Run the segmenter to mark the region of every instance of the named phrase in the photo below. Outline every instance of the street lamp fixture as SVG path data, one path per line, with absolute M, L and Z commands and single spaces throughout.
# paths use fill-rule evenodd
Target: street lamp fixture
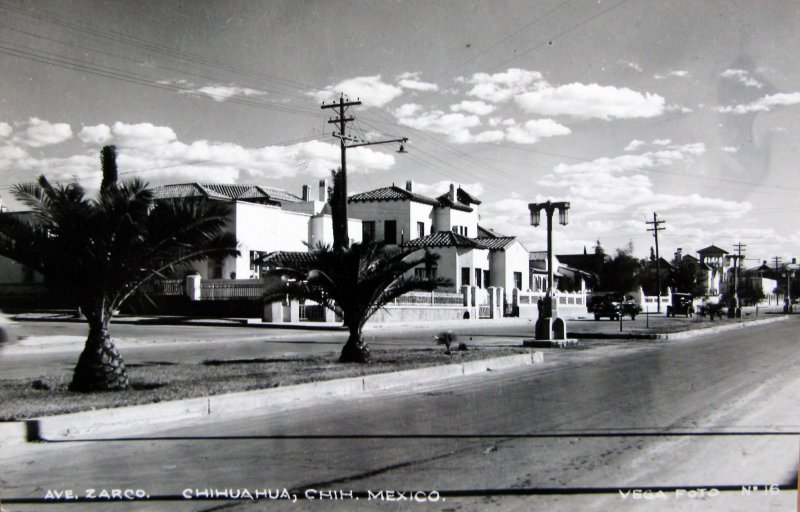
M 567 225 L 570 202 L 555 202 L 547 201 L 543 203 L 532 203 L 528 205 L 530 213 L 531 223 L 535 227 L 539 225 L 541 220 L 541 211 L 545 211 L 547 218 L 547 267 L 548 275 L 547 290 L 536 325 L 536 340 L 552 340 L 552 335 L 555 328 L 557 339 L 566 339 L 566 330 L 563 319 L 558 319 L 557 312 L 557 302 L 554 296 L 554 267 L 553 258 L 552 225 L 553 214 L 557 211 L 560 225 Z

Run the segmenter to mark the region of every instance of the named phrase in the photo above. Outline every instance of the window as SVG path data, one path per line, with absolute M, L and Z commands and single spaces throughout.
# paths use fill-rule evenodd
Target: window
M 461 272 L 461 284 L 462 286 L 466 285 L 469 286 L 470 284 L 470 268 L 468 267 L 462 267 Z
M 397 225 L 396 221 L 392 220 L 387 220 L 384 224 L 384 241 L 389 244 L 397 244 Z
M 219 256 L 213 256 L 209 258 L 208 263 L 209 268 L 208 269 L 209 279 L 222 279 L 223 275 L 223 257 Z
M 454 225 L 453 225 L 451 229 L 453 233 L 458 233 L 458 226 Z
M 482 276 L 482 270 L 476 267 L 475 272 L 475 286 L 477 287 L 481 287 L 482 283 L 481 274 Z
M 417 238 L 422 238 L 425 234 L 425 229 L 424 222 L 417 222 Z
M 485 288 L 489 288 L 487 287 L 491 286 L 490 281 L 490 271 L 488 270 L 484 270 L 483 273 L 483 287 Z
M 514 272 L 513 274 L 514 286 L 517 290 L 522 290 L 522 272 Z
M 375 221 L 363 221 L 362 224 L 362 239 L 364 242 L 371 241 L 375 239 Z

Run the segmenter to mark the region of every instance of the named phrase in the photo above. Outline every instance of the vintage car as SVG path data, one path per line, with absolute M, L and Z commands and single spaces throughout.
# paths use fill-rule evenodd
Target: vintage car
M 674 317 L 677 315 L 683 315 L 688 318 L 693 316 L 694 312 L 694 304 L 693 295 L 686 293 L 672 293 L 671 300 L 672 304 L 666 308 L 666 315 Z
M 623 293 L 610 293 L 599 296 L 592 297 L 587 306 L 587 310 L 594 315 L 594 320 L 599 320 L 605 316 L 612 320 L 616 320 L 621 317 L 628 316 L 634 321 L 636 317 L 641 311 L 641 307 L 635 302 L 631 296 Z

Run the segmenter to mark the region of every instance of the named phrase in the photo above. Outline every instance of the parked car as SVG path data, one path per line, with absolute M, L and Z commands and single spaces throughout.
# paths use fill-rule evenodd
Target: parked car
M 641 311 L 641 307 L 634 301 L 632 296 L 621 293 L 611 293 L 600 296 L 594 297 L 587 306 L 587 310 L 594 315 L 594 320 L 599 320 L 604 317 L 615 320 L 625 316 L 630 316 L 633 321 Z
M 671 300 L 672 304 L 666 308 L 666 315 L 674 317 L 678 314 L 683 315 L 688 318 L 693 316 L 694 310 L 694 300 L 692 295 L 687 293 L 672 293 Z

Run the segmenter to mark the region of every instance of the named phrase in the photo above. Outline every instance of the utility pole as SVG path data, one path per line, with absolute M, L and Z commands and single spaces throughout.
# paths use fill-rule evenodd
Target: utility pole
M 653 216 L 653 221 L 646 221 L 646 224 L 654 226 L 652 228 L 648 228 L 647 231 L 652 231 L 655 239 L 655 251 L 657 275 L 657 291 L 658 295 L 657 300 L 657 313 L 661 313 L 661 287 L 660 264 L 659 249 L 658 236 L 658 232 L 667 229 L 664 227 L 658 227 L 666 222 L 657 220 L 657 215 L 654 211 Z
M 738 243 L 733 246 L 737 252 L 735 265 L 734 270 L 734 284 L 735 306 L 735 317 L 741 317 L 741 311 L 739 298 L 738 285 L 738 270 L 742 256 L 742 250 L 747 246 L 744 244 Z
M 342 190 L 337 194 L 335 202 L 340 203 L 332 205 L 334 249 L 343 249 L 349 247 L 347 192 L 347 181 L 346 150 L 351 148 L 395 142 L 401 143 L 399 152 L 406 152 L 401 144 L 407 142 L 408 138 L 403 138 L 369 142 L 351 137 L 346 135 L 346 124 L 355 120 L 354 116 L 345 116 L 349 107 L 363 104 L 359 100 L 355 101 L 346 100 L 342 92 L 338 101 L 334 101 L 328 104 L 323 103 L 320 109 L 334 109 L 338 117 L 328 119 L 328 124 L 338 125 L 338 133 L 333 131 L 332 136 L 340 139 L 341 157 L 341 169 L 338 183 Z M 354 142 L 348 145 L 347 141 Z

